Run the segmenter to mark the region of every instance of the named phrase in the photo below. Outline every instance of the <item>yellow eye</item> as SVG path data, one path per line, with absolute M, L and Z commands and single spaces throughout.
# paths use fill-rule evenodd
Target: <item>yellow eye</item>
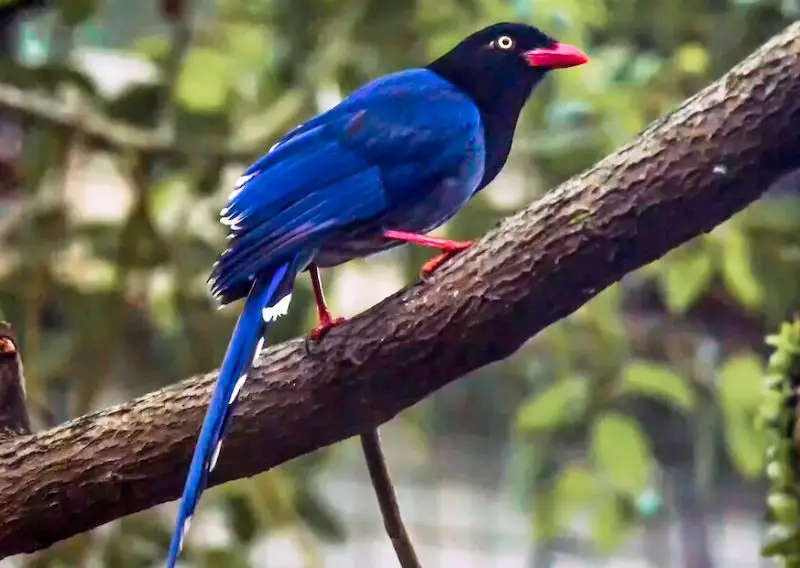
M 511 50 L 514 46 L 514 41 L 510 36 L 504 35 L 496 39 L 495 43 L 497 47 L 503 50 Z

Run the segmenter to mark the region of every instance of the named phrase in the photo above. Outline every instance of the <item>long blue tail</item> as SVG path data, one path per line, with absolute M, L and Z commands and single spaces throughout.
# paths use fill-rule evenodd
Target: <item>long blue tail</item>
M 263 343 L 263 337 L 269 325 L 288 310 L 291 289 L 297 272 L 297 264 L 294 260 L 277 266 L 271 277 L 259 277 L 254 281 L 228 346 L 194 452 L 183 494 L 175 530 L 172 536 L 167 564 L 167 568 L 174 568 L 198 501 L 205 486 L 207 476 L 215 466 L 220 450 L 225 428 L 236 402 L 237 397 L 247 377 L 247 373 Z

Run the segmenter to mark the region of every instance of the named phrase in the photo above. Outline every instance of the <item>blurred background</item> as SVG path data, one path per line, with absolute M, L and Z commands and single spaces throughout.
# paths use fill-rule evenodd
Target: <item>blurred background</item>
M 219 365 L 239 307 L 217 311 L 204 282 L 226 236 L 216 217 L 237 175 L 289 128 L 333 104 L 360 84 L 383 73 L 423 64 L 483 25 L 500 20 L 526 20 L 590 53 L 592 64 L 550 76 L 526 109 L 505 174 L 440 232 L 456 239 L 477 238 L 505 217 L 629 140 L 649 122 L 663 116 L 800 15 L 799 0 L 217 0 L 60 0 L 30 11 L 16 28 L 0 17 L 0 315 L 18 329 L 32 416 L 38 430 L 125 400 Z M 753 426 L 767 350 L 763 336 L 800 307 L 800 176 L 788 176 L 745 212 L 605 291 L 576 313 L 538 335 L 509 360 L 490 366 L 441 391 L 381 430 L 404 517 L 425 567 L 571 568 L 588 566 L 692 568 L 772 566 L 758 557 L 765 530 L 763 434 Z M 185 567 L 378 568 L 398 566 L 377 508 L 357 441 L 351 440 L 253 478 L 230 483 L 205 493 L 183 557 Z M 34 555 L 0 561 L 1 568 L 90 567 L 141 568 L 162 566 L 177 505 L 170 503 L 105 526 Z M 324 273 L 332 307 L 340 315 L 355 315 L 413 280 L 430 251 L 408 247 Z M 316 320 L 310 282 L 301 276 L 292 311 L 273 331 L 274 342 L 306 333 Z

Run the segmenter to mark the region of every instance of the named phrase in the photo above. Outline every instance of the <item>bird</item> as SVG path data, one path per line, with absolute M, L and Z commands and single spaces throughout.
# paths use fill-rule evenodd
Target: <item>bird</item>
M 264 344 L 267 327 L 288 312 L 294 280 L 301 272 L 309 272 L 320 322 L 308 336 L 318 341 L 344 318 L 334 318 L 326 303 L 320 277 L 320 268 L 332 267 L 409 242 L 441 252 L 422 266 L 422 275 L 430 275 L 453 256 L 471 245 L 471 241 L 452 241 L 426 234 L 445 222 L 497 176 L 506 163 L 521 110 L 538 84 L 552 70 L 580 66 L 590 58 L 573 45 L 562 43 L 532 25 L 505 21 L 478 30 L 425 66 L 391 73 L 361 86 L 336 105 L 291 130 L 239 176 L 219 218 L 229 228 L 228 246 L 220 255 L 209 277 L 210 291 L 222 307 L 243 298 L 244 303 L 225 354 L 190 465 L 169 550 L 167 568 L 174 568 L 202 490 L 220 455 L 223 435 L 251 366 Z

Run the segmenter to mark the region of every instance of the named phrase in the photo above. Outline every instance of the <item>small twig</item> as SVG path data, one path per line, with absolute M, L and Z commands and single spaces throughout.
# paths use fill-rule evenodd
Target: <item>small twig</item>
M 386 531 L 392 543 L 402 568 L 422 568 L 402 519 L 395 493 L 381 446 L 378 430 L 374 429 L 366 433 L 361 434 L 360 439 L 371 481 L 374 488 Z
M 244 145 L 231 143 L 227 145 L 221 144 L 213 148 L 203 145 L 193 146 L 177 144 L 173 133 L 164 128 L 148 129 L 126 125 L 105 117 L 98 112 L 82 108 L 80 112 L 65 102 L 52 96 L 27 91 L 9 84 L 0 83 L 0 108 L 13 111 L 33 122 L 40 122 L 82 132 L 87 142 L 91 147 L 110 150 L 129 149 L 143 151 L 170 156 L 222 157 L 227 161 L 236 162 L 249 162 L 262 153 L 266 142 Z M 276 133 L 268 132 L 262 137 L 267 140 L 274 138 L 279 132 L 276 126 Z
M 0 322 L 0 438 L 10 437 L 31 433 L 29 414 L 25 402 L 25 393 L 24 376 L 21 358 L 17 349 L 15 336 L 10 325 L 4 322 Z

